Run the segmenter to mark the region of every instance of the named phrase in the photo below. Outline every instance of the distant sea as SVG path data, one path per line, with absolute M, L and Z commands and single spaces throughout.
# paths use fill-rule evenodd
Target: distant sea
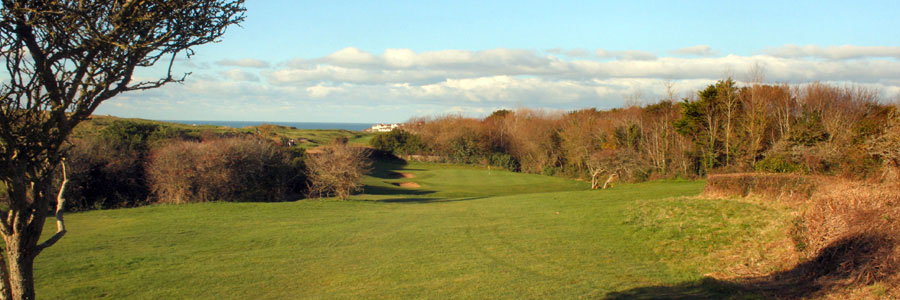
M 252 121 L 210 121 L 188 120 L 161 120 L 161 121 L 184 124 L 191 125 L 205 125 L 226 126 L 234 128 L 240 128 L 265 124 L 279 125 L 283 126 L 294 127 L 298 129 L 342 129 L 356 131 L 362 131 L 371 127 L 375 124 L 371 123 L 326 123 L 310 122 L 286 122 Z

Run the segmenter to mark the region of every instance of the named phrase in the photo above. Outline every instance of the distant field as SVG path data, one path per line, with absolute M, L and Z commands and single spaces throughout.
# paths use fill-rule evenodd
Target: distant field
M 689 295 L 693 298 L 748 297 L 727 286 L 704 280 L 702 274 L 715 271 L 719 263 L 712 254 L 748 239 L 763 238 L 767 220 L 782 218 L 783 212 L 736 200 L 712 200 L 690 197 L 702 191 L 704 181 L 670 181 L 618 186 L 610 190 L 590 191 L 586 182 L 462 166 L 417 163 L 403 166 L 383 164 L 366 181 L 366 193 L 343 202 L 332 199 L 276 203 L 213 203 L 171 206 L 167 205 L 67 214 L 68 235 L 55 246 L 44 251 L 36 261 L 37 294 L 46 299 L 275 299 L 470 298 L 479 299 L 668 298 Z M 418 188 L 403 188 L 393 183 L 416 183 Z M 56 229 L 48 222 L 46 232 Z

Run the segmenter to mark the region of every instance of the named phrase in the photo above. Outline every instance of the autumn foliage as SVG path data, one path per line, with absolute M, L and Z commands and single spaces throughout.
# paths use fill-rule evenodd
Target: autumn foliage
M 692 178 L 712 173 L 758 171 L 784 173 L 835 175 L 857 179 L 896 178 L 897 156 L 895 152 L 898 132 L 897 107 L 882 102 L 875 90 L 854 86 L 838 86 L 821 83 L 797 85 L 755 83 L 743 86 L 730 79 L 720 81 L 677 101 L 671 95 L 652 104 L 607 110 L 585 109 L 566 112 L 552 112 L 528 109 L 500 110 L 483 119 L 452 115 L 411 119 L 404 127 L 408 139 L 417 141 L 416 147 L 395 146 L 409 154 L 418 154 L 428 157 L 440 157 L 449 162 L 495 165 L 522 172 L 588 178 L 599 168 L 606 174 L 616 173 L 624 180 L 633 181 L 679 176 Z M 417 153 L 409 153 L 409 149 L 418 149 Z

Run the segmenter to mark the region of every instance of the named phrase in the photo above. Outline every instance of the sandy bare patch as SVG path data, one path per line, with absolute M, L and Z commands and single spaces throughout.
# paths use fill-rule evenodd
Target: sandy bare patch
M 420 185 L 414 182 L 401 182 L 399 183 L 392 183 L 393 185 L 401 187 L 412 188 L 419 188 L 420 186 Z
M 399 175 L 403 178 L 415 178 L 416 176 L 414 174 L 410 173 L 399 173 Z

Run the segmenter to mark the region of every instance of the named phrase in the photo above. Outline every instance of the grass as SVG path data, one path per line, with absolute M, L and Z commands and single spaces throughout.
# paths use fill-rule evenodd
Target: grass
M 331 199 L 276 203 L 207 203 L 175 206 L 165 205 L 70 214 L 66 218 L 69 235 L 39 256 L 36 263 L 37 294 L 44 298 L 179 299 L 432 298 L 690 298 L 757 297 L 720 282 L 707 280 L 701 275 L 712 270 L 713 253 L 743 239 L 757 235 L 762 223 L 759 218 L 781 213 L 736 200 L 710 200 L 691 197 L 700 193 L 705 183 L 696 181 L 667 181 L 618 186 L 610 190 L 590 191 L 587 183 L 557 178 L 462 166 L 413 163 L 405 166 L 380 163 L 367 182 L 366 192 L 345 202 Z M 393 182 L 416 182 L 422 186 L 416 189 L 395 187 Z M 415 178 L 399 178 L 398 173 L 411 173 Z M 48 222 L 45 233 L 56 229 Z

